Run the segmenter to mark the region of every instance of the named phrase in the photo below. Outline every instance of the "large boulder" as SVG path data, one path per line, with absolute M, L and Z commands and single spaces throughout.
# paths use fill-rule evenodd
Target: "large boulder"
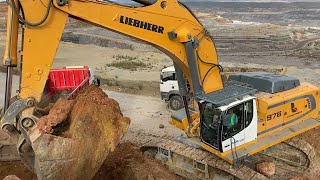
M 21 179 L 14 175 L 10 175 L 6 176 L 3 180 L 21 180 Z
M 256 166 L 257 171 L 266 176 L 269 177 L 273 176 L 275 173 L 275 164 L 271 162 L 261 162 L 263 163 L 258 163 Z
M 37 175 L 38 179 L 91 179 L 98 170 L 106 158 L 108 154 L 114 150 L 124 135 L 128 127 L 130 122 L 129 118 L 123 117 L 118 102 L 110 98 L 100 89 L 94 86 L 88 86 L 80 92 L 74 100 L 59 100 L 51 110 L 48 115 L 43 117 L 39 120 L 38 125 L 29 135 L 34 153 L 34 170 Z

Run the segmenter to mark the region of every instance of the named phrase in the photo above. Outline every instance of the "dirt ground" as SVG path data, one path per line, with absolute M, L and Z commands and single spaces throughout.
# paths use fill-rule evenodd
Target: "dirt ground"
M 120 144 L 114 152 L 110 153 L 106 159 L 96 175 L 94 176 L 93 180 L 119 179 L 120 180 L 162 180 L 166 179 L 175 180 L 182 180 L 183 178 L 178 176 L 171 172 L 167 170 L 165 166 L 158 161 L 143 154 L 136 145 L 129 143 Z M 0 179 L 2 179 L 6 176 L 11 174 L 15 175 L 23 180 L 35 180 L 36 176 L 27 169 L 22 163 L 16 162 L 2 162 L 0 165 Z
M 318 155 L 320 155 L 320 144 L 318 138 L 319 140 L 320 134 L 320 127 L 317 127 L 317 128 L 310 130 L 298 136 L 300 138 L 305 140 L 306 141 L 315 148 L 316 152 L 318 152 Z
M 107 158 L 98 172 L 93 179 L 94 180 L 116 179 L 129 180 L 159 180 L 163 179 L 172 180 L 181 180 L 184 179 L 167 170 L 165 166 L 158 161 L 151 158 L 147 156 L 142 154 L 137 146 L 133 144 L 129 143 L 125 143 L 119 145 L 117 149 L 112 153 Z
M 10 175 L 15 175 L 20 178 L 22 179 L 29 180 L 36 180 L 36 176 L 27 169 L 22 162 L 0 162 L 0 179 L 2 179 L 7 176 Z

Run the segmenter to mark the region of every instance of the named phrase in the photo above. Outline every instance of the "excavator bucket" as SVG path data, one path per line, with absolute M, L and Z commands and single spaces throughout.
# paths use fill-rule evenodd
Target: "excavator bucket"
M 33 152 L 28 155 L 25 154 L 21 156 L 27 164 L 36 174 L 39 179 L 91 179 L 99 169 L 102 164 L 110 152 L 114 150 L 127 130 L 130 120 L 122 115 L 118 104 L 115 100 L 111 99 L 99 88 L 92 85 L 83 89 L 77 96 L 75 100 L 59 99 L 50 111 L 48 115 L 44 116 L 37 121 L 37 126 L 28 132 L 29 139 L 26 141 L 32 146 Z
M 11 140 L 10 135 L 9 135 L 2 130 L 0 130 L 0 161 L 15 161 L 20 160 L 20 157 L 16 149 L 17 149 L 16 142 Z

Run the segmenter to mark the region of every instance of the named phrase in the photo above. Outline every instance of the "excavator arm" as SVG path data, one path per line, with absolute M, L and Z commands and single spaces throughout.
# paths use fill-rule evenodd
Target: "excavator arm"
M 79 19 L 104 28 L 145 42 L 159 49 L 172 59 L 176 68 L 180 89 L 184 97 L 186 93 L 186 87 L 185 76 L 192 85 L 192 90 L 196 101 L 198 96 L 219 90 L 223 88 L 220 72 L 222 68 L 218 63 L 216 51 L 212 38 L 191 11 L 184 5 L 176 0 L 161 1 L 135 0 L 145 6 L 139 7 L 126 6 L 107 1 L 81 0 L 37 0 L 33 1 L 17 0 L 8 0 L 9 8 L 6 51 L 4 63 L 7 67 L 7 84 L 5 113 L 1 121 L 1 128 L 12 137 L 17 144 L 19 153 L 37 174 L 39 178 L 56 178 L 61 168 L 66 168 L 64 162 L 56 156 L 64 153 L 63 148 L 69 152 L 62 157 L 69 157 L 69 162 L 75 154 L 69 147 L 80 147 L 79 143 L 59 138 L 54 139 L 55 144 L 61 147 L 55 156 L 45 151 L 54 151 L 52 143 L 48 149 L 38 142 L 43 139 L 50 140 L 47 136 L 42 136 L 38 133 L 34 133 L 34 125 L 37 124 L 37 119 L 34 115 L 34 108 L 41 100 L 46 82 L 63 32 L 69 16 Z M 10 104 L 9 102 L 11 89 L 12 67 L 17 66 L 18 29 L 19 21 L 22 26 L 21 73 L 21 79 L 18 100 Z M 32 144 L 35 154 L 23 153 L 28 144 Z M 188 126 L 190 131 L 192 126 L 188 107 L 184 106 L 189 122 Z M 80 172 L 75 165 L 68 173 Z M 32 156 L 39 156 L 38 159 L 30 158 Z M 85 177 L 89 177 L 93 174 L 88 173 Z M 70 178 L 79 176 L 66 176 Z M 41 154 L 36 152 L 41 150 Z M 16 120 L 18 115 L 20 119 Z M 58 164 L 53 166 L 54 162 Z
M 176 0 L 164 1 L 158 1 L 151 5 L 142 7 L 135 7 L 125 6 L 109 2 L 101 1 L 73 0 L 63 1 L 43 1 L 20 1 L 24 17 L 23 21 L 33 23 L 46 19 L 42 24 L 35 26 L 31 26 L 26 23 L 22 26 L 24 31 L 22 57 L 22 75 L 20 95 L 23 99 L 33 97 L 36 101 L 40 101 L 45 83 L 55 55 L 63 31 L 69 16 L 83 20 L 104 28 L 113 31 L 141 40 L 156 47 L 169 56 L 180 69 L 190 82 L 194 83 L 191 78 L 195 76 L 198 80 L 200 88 L 196 90 L 201 90 L 206 93 L 221 89 L 223 87 L 219 71 L 217 56 L 214 44 L 211 37 L 201 24 L 189 10 Z M 194 62 L 197 74 L 191 75 L 188 59 L 188 53 Z M 192 44 L 192 48 L 188 46 L 188 43 Z

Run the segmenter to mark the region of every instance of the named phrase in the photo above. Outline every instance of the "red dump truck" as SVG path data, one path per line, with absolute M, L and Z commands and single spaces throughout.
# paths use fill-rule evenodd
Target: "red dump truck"
M 98 86 L 100 86 L 100 80 L 94 76 L 93 71 L 87 66 L 66 66 L 68 67 L 58 68 L 54 68 L 50 70 L 46 87 L 47 97 L 51 97 L 56 94 L 60 94 L 73 95 L 82 87 L 92 84 L 94 84 Z

